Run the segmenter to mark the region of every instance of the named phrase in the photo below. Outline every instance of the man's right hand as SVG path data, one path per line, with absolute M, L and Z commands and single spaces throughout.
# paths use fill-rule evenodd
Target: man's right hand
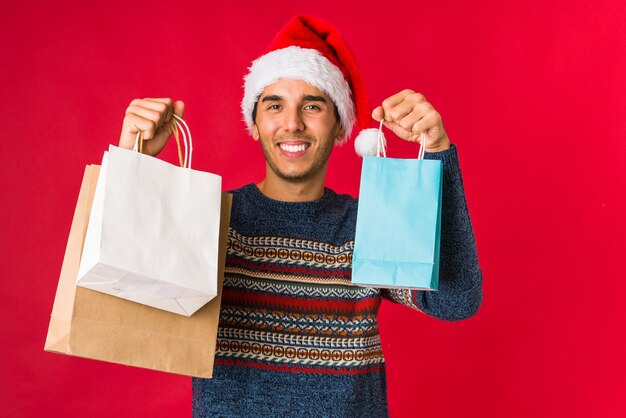
M 173 133 L 168 125 L 173 113 L 182 118 L 184 114 L 184 103 L 181 101 L 172 102 L 171 98 L 146 98 L 144 99 L 134 99 L 126 110 L 125 117 L 123 123 L 119 144 L 120 148 L 133 149 L 135 143 L 137 132 L 144 131 L 143 138 L 145 141 L 143 145 L 143 152 L 154 157 L 163 149 L 172 133 Z

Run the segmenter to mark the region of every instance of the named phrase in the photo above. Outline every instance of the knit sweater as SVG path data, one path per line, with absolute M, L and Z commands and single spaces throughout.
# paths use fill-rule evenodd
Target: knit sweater
M 193 417 L 216 416 L 311 416 L 379 417 L 387 415 L 385 368 L 377 321 L 377 313 L 383 298 L 443 320 L 459 320 L 471 316 L 478 310 L 482 296 L 481 277 L 472 228 L 467 208 L 455 145 L 448 151 L 426 154 L 425 159 L 442 159 L 444 169 L 442 206 L 439 290 L 435 292 L 361 287 L 351 285 L 351 266 L 356 223 L 357 199 L 326 189 L 323 198 L 309 202 L 282 202 L 266 198 L 253 183 L 234 191 L 213 379 L 193 379 Z

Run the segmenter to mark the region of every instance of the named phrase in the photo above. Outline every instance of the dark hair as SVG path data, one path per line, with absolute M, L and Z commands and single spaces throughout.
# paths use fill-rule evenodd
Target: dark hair
M 256 125 L 256 119 L 257 111 L 258 99 L 254 104 L 254 105 L 252 113 L 252 120 Z M 340 117 L 338 111 L 338 109 L 334 102 L 331 99 L 331 101 L 333 105 L 334 115 L 336 119 L 337 123 L 338 122 L 340 121 Z

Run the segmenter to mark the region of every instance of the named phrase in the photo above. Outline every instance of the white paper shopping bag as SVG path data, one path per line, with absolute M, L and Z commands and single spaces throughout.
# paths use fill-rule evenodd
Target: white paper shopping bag
M 98 180 L 78 275 L 77 285 L 189 317 L 217 294 L 218 251 L 221 196 L 221 176 L 190 169 L 191 153 L 187 154 L 187 149 L 191 150 L 191 136 L 189 135 L 190 146 L 186 148 L 184 167 L 178 167 L 150 156 L 111 145 L 103 157 L 102 166 Z

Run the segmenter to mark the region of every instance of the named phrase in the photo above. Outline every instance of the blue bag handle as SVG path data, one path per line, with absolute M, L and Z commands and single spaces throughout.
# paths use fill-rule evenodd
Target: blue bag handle
M 384 117 L 380 122 L 377 137 L 377 152 L 376 156 L 379 157 L 381 156 L 381 150 L 382 152 L 382 157 L 386 159 L 386 140 L 382 132 L 382 128 L 384 120 Z M 420 149 L 418 155 L 418 160 L 422 160 L 424 158 L 426 135 L 423 131 L 420 138 Z

